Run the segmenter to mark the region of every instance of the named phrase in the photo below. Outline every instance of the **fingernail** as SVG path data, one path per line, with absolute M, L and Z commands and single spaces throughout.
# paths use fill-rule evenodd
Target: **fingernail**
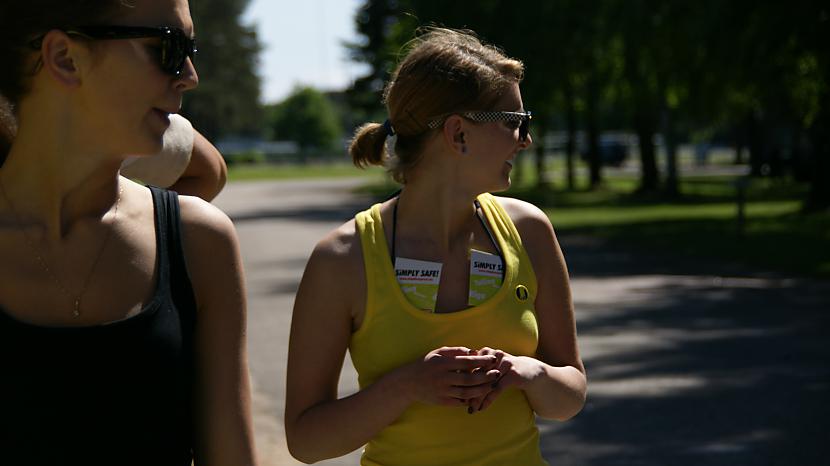
M 467 412 L 469 413 L 467 414 L 472 414 L 473 412 L 473 408 L 472 406 L 468 406 Z

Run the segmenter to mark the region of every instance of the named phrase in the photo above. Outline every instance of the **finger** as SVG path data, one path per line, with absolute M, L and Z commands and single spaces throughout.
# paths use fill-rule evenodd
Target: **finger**
M 490 355 L 482 356 L 474 355 L 472 356 L 456 356 L 452 358 L 447 358 L 445 361 L 448 370 L 471 371 L 479 367 L 491 366 L 495 361 L 495 356 Z
M 486 369 L 498 367 L 501 362 L 506 354 L 504 351 L 487 347 L 485 347 L 478 350 L 477 353 L 480 355 L 491 355 L 495 357 L 495 359 L 492 367 L 489 367 Z
M 438 405 L 447 406 L 451 407 L 464 406 L 468 404 L 468 400 L 464 399 L 455 398 L 450 396 L 445 396 L 437 398 L 436 402 Z
M 449 388 L 445 394 L 447 396 L 468 401 L 475 398 L 483 397 L 492 390 L 492 384 L 483 384 L 481 385 L 464 387 L 454 386 Z
M 477 408 L 483 400 L 485 396 L 478 396 L 467 400 L 467 405 L 474 410 L 477 410 Z
M 496 370 L 491 370 L 487 372 L 474 370 L 471 372 L 462 371 L 449 373 L 448 378 L 450 385 L 459 386 L 475 386 L 484 384 L 487 385 L 491 384 L 497 380 L 502 374 Z
M 478 411 L 482 411 L 488 408 L 498 397 L 505 388 L 498 381 L 491 386 L 491 390 L 484 396 L 480 404 L 477 409 Z
M 433 351 L 437 354 L 444 356 L 457 356 L 477 354 L 475 350 L 465 347 L 443 347 Z

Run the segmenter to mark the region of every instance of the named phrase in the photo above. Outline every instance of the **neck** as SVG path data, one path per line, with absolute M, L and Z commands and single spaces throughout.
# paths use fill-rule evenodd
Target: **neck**
M 99 218 L 111 208 L 116 201 L 119 181 L 118 170 L 121 160 L 116 158 L 108 158 L 88 150 L 71 132 L 58 124 L 58 117 L 38 125 L 21 125 L 7 158 L 0 171 L 0 181 L 5 192 L 2 209 L 4 213 L 13 212 L 24 225 L 34 225 L 44 229 L 48 238 L 56 240 L 64 237 L 75 223 L 91 216 Z
M 431 256 L 444 257 L 457 243 L 467 244 L 475 221 L 475 210 L 473 204 L 476 195 L 460 190 L 455 184 L 443 182 L 434 178 L 416 178 L 405 185 L 398 200 L 398 217 L 397 234 L 399 238 L 414 240 Z

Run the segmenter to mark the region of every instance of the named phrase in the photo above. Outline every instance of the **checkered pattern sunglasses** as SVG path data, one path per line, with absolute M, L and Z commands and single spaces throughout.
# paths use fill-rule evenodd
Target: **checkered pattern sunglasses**
M 502 122 L 513 123 L 509 127 L 515 130 L 517 126 L 519 130 L 519 138 L 522 142 L 526 141 L 529 130 L 529 123 L 532 118 L 532 113 L 529 111 L 520 112 L 500 111 L 472 111 L 468 112 L 459 112 L 458 115 L 475 122 Z M 431 120 L 427 125 L 428 128 L 433 129 L 440 127 L 443 123 L 448 115 Z
M 164 72 L 176 77 L 181 74 L 186 60 L 189 56 L 192 61 L 197 50 L 195 39 L 188 37 L 182 29 L 171 27 L 142 27 L 120 26 L 83 26 L 64 29 L 65 34 L 78 36 L 93 40 L 112 40 L 159 37 L 161 41 L 159 56 L 159 65 Z M 33 48 L 39 49 L 43 36 L 29 42 Z

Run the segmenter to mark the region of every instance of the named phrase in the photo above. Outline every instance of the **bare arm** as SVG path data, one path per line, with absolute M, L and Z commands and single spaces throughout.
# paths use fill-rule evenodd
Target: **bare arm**
M 482 409 L 486 408 L 504 388 L 515 385 L 524 391 L 534 411 L 543 418 L 565 420 L 577 414 L 584 405 L 587 389 L 585 370 L 578 352 L 574 314 L 567 269 L 564 258 L 549 220 L 541 210 L 525 202 L 510 199 L 498 198 L 516 224 L 534 268 L 538 284 L 538 290 L 535 302 L 536 315 L 539 329 L 539 344 L 536 357 L 514 356 L 495 349 L 485 348 L 479 354 L 493 354 L 500 360 L 497 366 L 504 375 L 499 382 L 498 387 L 481 402 Z
M 207 139 L 194 129 L 194 139 L 191 157 L 186 169 L 170 189 L 182 194 L 191 195 L 210 201 L 214 199 L 224 187 L 227 177 L 227 167 L 222 155 Z
M 191 277 L 198 310 L 195 336 L 196 390 L 196 436 L 195 443 L 196 465 L 244 466 L 255 464 L 255 460 L 250 408 L 250 388 L 246 348 L 246 308 L 244 278 L 235 230 L 227 216 L 203 200 L 183 195 L 180 199 L 186 260 Z
M 420 360 L 391 371 L 373 384 L 346 398 L 337 399 L 337 384 L 344 356 L 351 336 L 353 306 L 364 306 L 365 279 L 359 242 L 351 222 L 323 240 L 315 249 L 307 265 L 295 302 L 289 349 L 285 422 L 289 450 L 295 458 L 308 463 L 343 455 L 360 447 L 393 422 L 416 400 L 432 403 L 459 406 L 467 399 L 485 394 L 499 374 L 456 374 L 456 369 L 468 372 L 473 368 L 496 360 L 491 356 L 467 356 L 472 351 L 466 348 L 441 348 L 430 353 Z

